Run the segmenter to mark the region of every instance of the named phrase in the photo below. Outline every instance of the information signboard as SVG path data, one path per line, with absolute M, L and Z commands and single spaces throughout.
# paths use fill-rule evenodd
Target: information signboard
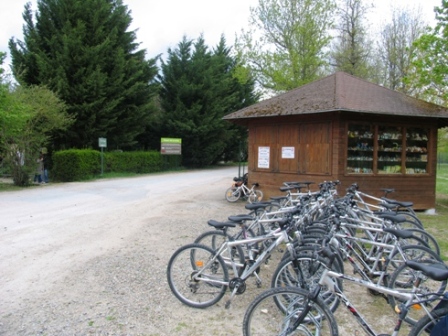
M 180 138 L 161 138 L 161 154 L 166 155 L 181 155 L 181 151 L 182 139 Z
M 107 146 L 107 138 L 98 138 L 98 146 L 101 148 L 106 148 Z

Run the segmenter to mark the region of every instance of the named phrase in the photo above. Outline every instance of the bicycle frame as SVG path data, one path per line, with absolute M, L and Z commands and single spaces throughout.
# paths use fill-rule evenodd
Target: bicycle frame
M 325 286 L 340 299 L 343 304 L 349 310 L 366 333 L 371 336 L 378 336 L 366 320 L 359 312 L 346 296 L 339 288 L 333 279 L 336 278 L 348 281 L 384 294 L 399 298 L 407 302 L 400 307 L 400 311 L 398 321 L 395 326 L 394 331 L 391 336 L 398 336 L 402 324 L 412 305 L 422 302 L 419 298 L 415 291 L 418 287 L 414 286 L 411 293 L 404 293 L 367 281 L 356 278 L 332 271 L 329 269 L 325 269 L 319 281 L 319 286 Z M 424 305 L 421 305 L 427 314 L 431 314 Z
M 207 262 L 205 264 L 202 269 L 206 269 L 213 264 L 220 255 L 226 250 L 231 253 L 231 248 L 240 245 L 253 244 L 275 239 L 275 241 L 268 246 L 255 260 L 249 260 L 254 262 L 252 263 L 246 263 L 246 266 L 242 274 L 238 277 L 238 267 L 243 267 L 244 265 L 237 264 L 233 259 L 230 259 L 230 263 L 235 277 L 237 277 L 243 281 L 250 277 L 252 274 L 256 274 L 257 269 L 266 259 L 272 252 L 277 247 L 284 242 L 289 242 L 289 237 L 287 231 L 280 228 L 266 235 L 245 239 L 224 242 L 219 249 L 215 252 L 213 257 Z M 218 285 L 230 286 L 230 281 L 226 282 L 218 281 L 214 279 L 204 278 L 202 274 L 202 270 L 199 270 L 193 277 L 195 281 L 204 281 Z M 232 292 L 230 297 L 226 304 L 227 309 L 232 299 L 237 293 L 239 287 L 237 284 Z M 261 282 L 257 275 L 257 280 Z

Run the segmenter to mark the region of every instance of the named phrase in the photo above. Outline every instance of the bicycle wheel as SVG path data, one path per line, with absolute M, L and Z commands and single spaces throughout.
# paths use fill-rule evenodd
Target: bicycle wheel
M 440 255 L 440 247 L 435 237 L 426 231 L 421 229 L 408 229 L 406 230 L 412 232 L 412 234 L 421 239 L 426 243 L 426 245 L 438 255 Z
M 429 335 L 432 329 L 440 320 L 448 315 L 448 307 L 445 307 L 432 311 L 430 316 L 426 315 L 417 322 L 414 326 L 410 332 L 408 336 L 416 336 Z M 446 334 L 440 333 L 436 335 L 445 336 Z
M 447 285 L 447 281 L 436 281 L 427 277 L 419 284 L 418 293 L 425 295 L 425 299 L 429 300 L 428 302 L 417 304 L 411 307 L 409 312 L 405 319 L 406 322 L 412 325 L 416 324 L 416 322 L 426 314 L 425 311 L 421 305 L 425 305 L 425 307 L 431 310 L 436 302 L 435 300 L 445 291 Z M 391 289 L 409 293 L 413 290 L 419 271 L 414 270 L 404 264 L 391 275 L 388 285 Z M 390 305 L 394 311 L 396 306 L 404 301 L 389 295 L 388 300 Z M 419 262 L 435 265 L 440 265 L 440 267 L 447 268 L 443 263 L 433 259 L 428 259 L 426 260 L 419 260 Z
M 412 260 L 419 261 L 432 260 L 442 262 L 440 256 L 435 252 L 429 248 L 422 245 L 406 245 L 400 247 L 401 251 L 399 250 L 395 251 L 395 252 L 388 261 L 385 269 L 389 275 L 391 274 L 402 265 L 403 265 L 406 260 Z
M 241 192 L 239 188 L 231 187 L 227 189 L 225 193 L 225 197 L 228 202 L 236 202 L 241 196 Z
M 321 277 L 323 271 L 326 267 L 325 265 L 327 261 L 321 258 L 316 258 L 307 254 L 298 255 L 294 260 L 283 260 L 278 266 L 272 277 L 271 288 L 280 287 L 296 287 L 311 291 L 318 283 Z M 319 295 L 332 312 L 335 312 L 340 302 L 337 296 L 331 292 L 324 286 L 323 286 Z M 339 288 L 343 290 L 342 279 L 335 279 Z M 336 263 L 333 263 L 332 270 L 336 272 L 341 272 Z
M 232 237 L 220 230 L 214 230 L 212 231 L 208 231 L 203 233 L 196 238 L 194 242 L 196 244 L 201 244 L 210 247 L 215 253 L 222 245 L 222 244 L 228 240 L 234 240 Z M 244 268 L 245 256 L 243 249 L 239 246 L 233 246 L 230 251 L 226 249 L 222 252 L 221 256 L 229 269 L 235 263 L 238 269 L 238 274 Z
M 167 278 L 169 286 L 174 295 L 182 302 L 190 307 L 199 308 L 205 308 L 218 302 L 224 295 L 227 289 L 228 277 L 227 268 L 221 256 L 215 254 L 211 248 L 200 244 L 189 244 L 180 248 L 173 254 L 168 263 L 167 272 Z
M 263 193 L 259 190 L 252 190 L 254 191 L 250 193 L 248 197 L 248 202 L 250 203 L 254 203 L 261 202 L 263 198 Z
M 419 218 L 413 213 L 406 211 L 397 211 L 396 214 L 399 215 L 406 217 L 406 218 L 408 221 L 418 223 L 416 224 L 422 228 L 423 228 L 423 224 Z
M 303 245 L 298 245 L 296 241 L 294 241 L 294 248 L 297 255 L 301 255 L 305 254 L 309 256 L 315 256 L 316 250 L 321 247 L 321 243 L 316 243 L 316 239 L 310 239 L 313 241 L 307 242 L 307 238 L 304 238 L 302 244 Z M 342 256 L 337 249 L 330 245 L 330 247 L 335 254 L 334 264 L 335 262 L 337 267 L 340 273 L 344 273 L 344 261 Z M 281 261 L 291 258 L 290 254 L 287 249 L 282 257 Z
M 322 300 L 318 298 L 308 304 L 308 300 L 309 292 L 295 287 L 287 287 L 283 288 L 273 288 L 264 292 L 255 299 L 249 306 L 245 314 L 243 322 L 243 336 L 274 335 L 283 335 L 306 336 L 314 335 L 327 336 L 338 336 L 338 328 L 334 316 Z M 308 311 L 301 322 L 296 327 L 295 323 L 302 313 L 305 314 L 304 307 L 306 307 Z M 286 308 L 286 310 L 279 309 L 277 302 L 282 302 L 281 306 Z

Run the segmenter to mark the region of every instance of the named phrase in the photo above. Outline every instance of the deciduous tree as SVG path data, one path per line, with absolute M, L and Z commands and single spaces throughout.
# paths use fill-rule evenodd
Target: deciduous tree
M 437 23 L 435 28 L 428 28 L 427 32 L 418 38 L 414 44 L 415 48 L 412 55 L 412 63 L 411 68 L 406 78 L 406 83 L 412 91 L 411 92 L 414 96 L 434 102 L 443 105 L 448 104 L 448 92 L 447 88 L 448 84 L 448 22 L 448 0 L 442 0 L 441 6 L 435 8 L 435 11 Z
M 27 185 L 30 181 L 28 177 L 36 171 L 36 161 L 42 148 L 48 144 L 54 131 L 63 131 L 73 122 L 72 118 L 66 113 L 64 103 L 51 91 L 46 88 L 37 86 L 14 86 L 6 81 L 0 75 L 0 155 L 4 165 L 8 166 L 16 185 Z M 0 67 L 4 58 L 0 54 Z
M 406 8 L 394 8 L 392 12 L 392 19 L 382 27 L 380 38 L 378 44 L 378 53 L 380 60 L 378 64 L 379 68 L 377 69 L 381 79 L 380 83 L 388 88 L 406 93 L 410 93 L 404 80 L 409 74 L 412 56 L 416 50 L 414 43 L 425 31 L 427 25 L 422 19 L 422 14 L 421 9 L 408 7 Z
M 343 0 L 338 8 L 338 22 L 336 26 L 337 35 L 334 41 L 331 54 L 333 67 L 338 71 L 343 71 L 352 75 L 369 80 L 374 72 L 373 66 L 371 62 L 372 53 L 371 42 L 368 36 L 368 32 L 366 27 L 367 21 L 367 14 L 371 7 L 363 4 L 362 0 Z
M 333 25 L 335 4 L 333 0 L 259 0 L 258 6 L 251 9 L 251 15 L 249 20 L 250 30 L 242 31 L 236 42 L 236 46 L 246 62 L 255 72 L 258 83 L 266 90 L 277 92 L 287 91 L 312 81 L 320 77 L 328 64 L 325 50 L 329 45 L 331 38 L 328 32 Z

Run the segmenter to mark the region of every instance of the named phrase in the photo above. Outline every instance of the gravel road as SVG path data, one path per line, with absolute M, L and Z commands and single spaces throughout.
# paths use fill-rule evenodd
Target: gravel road
M 0 230 L 0 335 L 240 335 L 244 311 L 251 297 L 261 291 L 252 283 L 248 283 L 248 291 L 235 299 L 230 310 L 224 309 L 225 298 L 218 305 L 202 310 L 190 308 L 180 303 L 170 292 L 166 279 L 166 265 L 172 253 L 180 246 L 193 241 L 197 235 L 207 229 L 207 219 L 225 220 L 228 215 L 246 213 L 244 202 L 228 203 L 223 196 L 237 174 L 237 168 L 221 168 L 221 169 L 150 175 L 132 178 L 103 180 L 91 182 L 41 185 L 26 190 L 0 193 Z M 269 286 L 269 280 L 263 286 Z
M 194 309 L 181 304 L 171 293 L 166 280 L 166 268 L 168 260 L 177 248 L 192 241 L 202 232 L 208 229 L 206 222 L 210 219 L 225 220 L 230 215 L 245 213 L 244 202 L 228 203 L 223 194 L 237 174 L 237 167 L 220 169 L 158 174 L 122 179 L 112 179 L 81 183 L 49 184 L 18 191 L 0 193 L 0 289 L 0 335 L 102 335 L 241 335 L 242 320 L 247 307 L 254 297 L 270 286 L 270 278 L 276 267 L 276 255 L 262 269 L 263 287 L 258 289 L 253 278 L 248 279 L 246 293 L 235 298 L 229 310 L 224 308 L 227 295 L 217 305 L 204 309 Z M 378 322 L 381 331 L 386 324 L 384 318 L 392 314 L 382 298 L 370 297 L 363 292 L 353 294 L 362 300 L 362 308 L 368 307 L 369 321 Z M 344 314 L 338 317 L 340 335 L 360 335 L 364 333 Z

